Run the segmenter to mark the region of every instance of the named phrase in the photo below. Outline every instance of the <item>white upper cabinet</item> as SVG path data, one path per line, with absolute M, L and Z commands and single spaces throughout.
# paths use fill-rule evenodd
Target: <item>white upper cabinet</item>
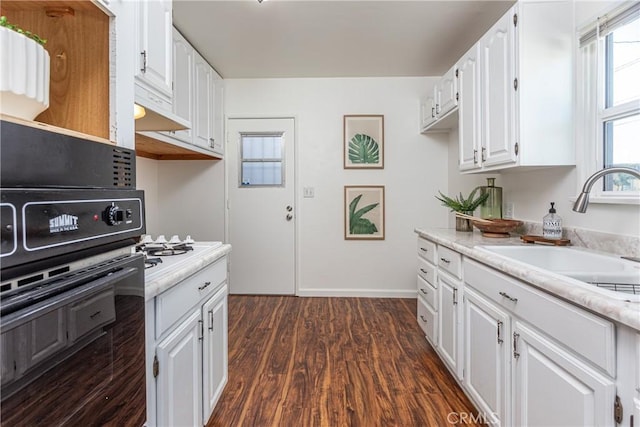
M 447 131 L 456 126 L 456 121 L 452 116 L 451 112 L 455 110 L 458 105 L 458 95 L 457 90 L 458 86 L 457 79 L 457 70 L 455 64 L 451 69 L 447 71 L 433 87 L 429 94 L 421 101 L 421 132 L 438 132 Z
M 473 169 L 478 167 L 481 135 L 480 110 L 480 92 L 479 45 L 477 43 L 461 58 L 457 65 L 458 73 L 458 79 L 459 99 L 458 103 L 459 129 L 459 164 L 460 170 L 464 170 Z
M 441 118 L 454 109 L 458 104 L 457 97 L 457 68 L 454 66 L 443 76 L 435 87 L 436 97 L 436 115 Z
M 573 98 L 573 9 L 570 1 L 539 2 L 518 2 L 499 20 L 459 62 L 459 126 L 460 138 L 459 169 L 464 172 L 484 172 L 519 167 L 537 167 L 575 164 L 572 106 Z
M 136 2 L 136 16 L 137 32 L 136 36 L 137 56 L 135 78 L 137 83 L 146 93 L 148 99 L 161 107 L 170 107 L 172 95 L 172 0 L 142 0 Z M 142 91 L 137 91 L 136 95 L 140 96 Z
M 173 110 L 174 114 L 183 119 L 189 124 L 189 128 L 173 132 L 175 137 L 187 142 L 191 142 L 192 138 L 192 133 L 191 128 L 193 124 L 193 93 L 192 89 L 193 79 L 193 65 L 194 49 L 182 35 L 174 28 L 173 31 L 173 67 L 174 79 Z
M 194 58 L 194 84 L 195 112 L 194 135 L 193 143 L 204 148 L 211 148 L 213 136 L 212 134 L 213 122 L 213 98 L 214 94 L 213 87 L 213 71 L 211 67 L 197 52 Z

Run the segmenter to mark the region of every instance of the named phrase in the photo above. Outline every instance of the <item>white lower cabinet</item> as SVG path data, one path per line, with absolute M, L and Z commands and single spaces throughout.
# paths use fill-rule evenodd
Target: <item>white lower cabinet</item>
M 488 422 L 496 426 L 510 426 L 509 418 L 510 374 L 509 370 L 510 342 L 510 324 L 508 314 L 487 300 L 471 287 L 465 287 L 464 306 L 464 385 L 467 391 L 478 405 L 480 411 Z
M 438 348 L 442 358 L 459 379 L 462 379 L 461 351 L 461 312 L 462 284 L 452 278 L 445 275 L 445 273 L 438 272 L 438 305 L 439 309 Z
M 147 303 L 146 311 L 147 359 L 147 426 L 205 426 L 227 382 L 228 374 L 228 342 L 227 303 L 228 287 L 226 283 L 227 267 L 227 258 L 223 257 L 158 295 Z
M 640 366 L 636 354 L 640 355 L 640 340 L 626 328 L 551 295 L 442 245 L 420 238 L 417 246 L 427 248 L 438 262 L 433 271 L 419 257 L 418 280 L 418 322 L 431 342 L 437 341 L 436 350 L 478 409 L 483 421 L 494 426 L 614 426 L 615 402 L 619 397 L 622 426 L 633 425 L 631 418 L 638 409 L 640 390 L 633 378 L 640 384 Z M 422 290 L 438 292 L 435 307 L 431 306 Z M 429 326 L 437 322 L 437 331 L 430 332 Z M 431 277 L 436 277 L 433 289 L 428 283 Z
M 193 426 L 204 425 L 201 421 L 200 377 L 202 354 L 200 339 L 200 311 L 196 310 L 172 333 L 157 346 L 156 355 L 158 360 L 159 372 L 157 379 L 157 398 L 159 403 L 157 425 L 162 426 Z
M 206 423 L 216 404 L 227 382 L 228 366 L 228 334 L 227 315 L 228 311 L 227 304 L 227 290 L 226 285 L 202 306 L 202 317 L 204 322 L 202 378 L 203 384 L 203 419 Z
M 513 333 L 514 421 L 513 425 L 524 426 L 604 426 L 613 424 L 613 405 L 615 397 L 615 382 L 587 365 L 523 323 L 515 321 Z

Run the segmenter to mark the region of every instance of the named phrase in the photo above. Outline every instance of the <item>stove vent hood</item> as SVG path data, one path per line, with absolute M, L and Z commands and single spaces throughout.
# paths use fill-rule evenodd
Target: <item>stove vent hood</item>
M 135 131 L 170 131 L 188 129 L 190 126 L 188 122 L 174 114 L 164 110 L 151 102 L 141 97 L 137 97 L 136 102 L 139 106 L 143 107 L 146 112 L 144 116 L 135 120 Z

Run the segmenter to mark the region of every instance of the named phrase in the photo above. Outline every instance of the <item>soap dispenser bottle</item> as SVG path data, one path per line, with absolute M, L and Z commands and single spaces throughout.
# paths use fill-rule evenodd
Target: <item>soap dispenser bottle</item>
M 560 216 L 556 214 L 556 210 L 554 207 L 555 203 L 551 202 L 551 207 L 548 214 L 544 216 L 543 221 L 543 237 L 549 239 L 557 240 L 562 238 L 562 220 Z

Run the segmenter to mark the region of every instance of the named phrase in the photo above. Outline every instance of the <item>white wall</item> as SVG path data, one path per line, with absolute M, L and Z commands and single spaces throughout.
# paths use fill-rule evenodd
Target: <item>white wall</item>
M 447 192 L 447 135 L 427 137 L 419 133 L 419 97 L 434 80 L 430 78 L 377 78 L 339 79 L 226 79 L 225 108 L 227 117 L 296 116 L 298 128 L 297 198 L 299 295 L 320 295 L 415 296 L 415 227 L 446 227 L 446 212 L 433 197 L 439 188 Z M 343 226 L 343 185 L 386 185 L 386 241 L 344 241 Z M 385 170 L 343 170 L 343 118 L 344 114 L 383 114 L 385 130 Z M 315 198 L 301 198 L 302 187 L 315 187 Z
M 224 241 L 224 162 L 201 160 L 179 161 L 160 161 L 137 157 L 137 188 L 145 190 L 147 233 L 155 237 L 163 233 L 167 239 L 176 234 L 183 238 L 190 234 L 197 241 Z

